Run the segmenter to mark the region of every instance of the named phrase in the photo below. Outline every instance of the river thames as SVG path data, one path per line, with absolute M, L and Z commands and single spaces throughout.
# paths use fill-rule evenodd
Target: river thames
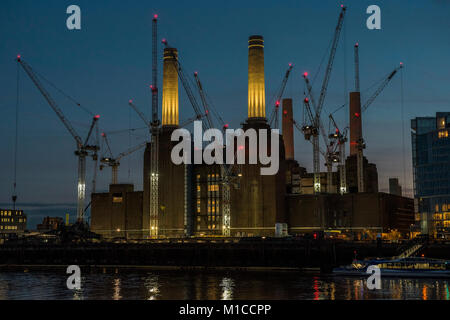
M 0 299 L 21 300 L 71 300 L 76 299 L 99 300 L 182 300 L 186 299 L 199 300 L 345 300 L 393 299 L 398 300 L 450 300 L 450 279 L 406 279 L 382 278 L 381 290 L 369 290 L 366 286 L 364 278 L 342 277 L 293 273 L 239 272 L 159 271 L 153 272 L 87 273 L 82 275 L 81 290 L 69 290 L 66 286 L 67 276 L 62 272 L 25 272 L 0 272 Z

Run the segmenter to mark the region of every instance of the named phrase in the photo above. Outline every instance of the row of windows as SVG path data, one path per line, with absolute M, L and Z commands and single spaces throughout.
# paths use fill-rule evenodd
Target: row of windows
M 17 226 L 0 226 L 0 230 L 17 230 Z
M 219 222 L 220 218 L 220 216 L 213 216 L 209 215 L 207 220 L 210 221 L 214 221 L 212 222 L 216 221 Z M 201 222 L 201 217 L 199 216 L 197 216 L 197 222 Z
M 26 219 L 24 218 L 20 218 L 15 220 L 14 218 L 1 218 L 0 222 L 1 221 L 2 222 L 11 222 L 11 223 L 15 221 L 19 221 L 17 222 L 22 223 L 26 222 Z
M 214 224 L 210 225 L 209 223 L 208 228 L 210 230 L 217 230 L 221 227 L 218 225 Z M 197 230 L 200 230 L 201 229 L 200 225 L 197 225 Z

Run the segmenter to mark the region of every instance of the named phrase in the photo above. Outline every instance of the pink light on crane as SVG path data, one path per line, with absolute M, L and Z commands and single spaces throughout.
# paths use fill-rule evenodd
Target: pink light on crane
M 158 17 L 158 15 L 156 14 L 155 15 L 154 13 L 153 18 L 155 21 Z
M 133 101 L 131 98 L 129 101 L 130 104 L 134 102 Z
M 95 114 L 94 119 L 98 120 L 100 117 L 100 115 L 96 115 Z
M 103 131 L 101 134 L 102 137 L 105 137 L 106 135 Z
M 304 72 L 303 75 L 304 79 L 305 78 L 308 76 L 308 72 Z

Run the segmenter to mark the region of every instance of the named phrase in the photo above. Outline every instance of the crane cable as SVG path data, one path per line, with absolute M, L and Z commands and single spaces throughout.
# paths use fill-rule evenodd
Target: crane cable
M 18 137 L 19 109 L 19 97 L 20 73 L 19 64 L 17 64 L 16 95 L 16 100 L 15 121 L 15 133 L 14 154 L 14 170 L 13 191 L 12 199 L 13 203 L 13 207 L 14 211 L 16 209 L 17 191 L 17 164 L 18 158 L 17 160 L 18 150 Z

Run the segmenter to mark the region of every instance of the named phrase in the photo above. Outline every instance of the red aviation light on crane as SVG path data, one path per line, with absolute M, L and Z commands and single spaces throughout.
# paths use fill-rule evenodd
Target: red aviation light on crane
M 229 127 L 228 123 L 227 125 L 226 123 L 223 127 L 226 129 Z
M 194 73 L 195 78 L 196 77 L 198 76 L 198 72 L 196 70 Z
M 17 60 L 20 61 L 21 57 L 21 55 L 19 53 L 17 56 Z
M 357 41 L 355 44 L 355 47 L 358 47 L 359 45 L 359 43 Z
M 288 66 L 291 67 L 292 67 L 292 63 L 289 63 Z
M 131 98 L 129 101 L 129 104 L 133 103 L 133 100 Z
M 305 103 L 308 103 L 309 101 L 310 100 L 306 97 L 304 100 Z
M 101 134 L 102 137 L 105 137 L 106 135 L 103 131 Z
M 277 100 L 275 105 L 277 106 L 275 107 L 279 107 L 280 103 L 280 102 L 281 101 Z
M 156 14 L 153 15 L 153 20 L 157 20 L 158 19 L 158 15 Z
M 167 44 L 167 40 L 164 38 L 160 41 L 164 44 Z
M 100 115 L 95 115 L 94 118 L 96 120 L 100 119 Z
M 308 72 L 304 72 L 303 75 L 304 79 L 305 78 L 308 76 Z

